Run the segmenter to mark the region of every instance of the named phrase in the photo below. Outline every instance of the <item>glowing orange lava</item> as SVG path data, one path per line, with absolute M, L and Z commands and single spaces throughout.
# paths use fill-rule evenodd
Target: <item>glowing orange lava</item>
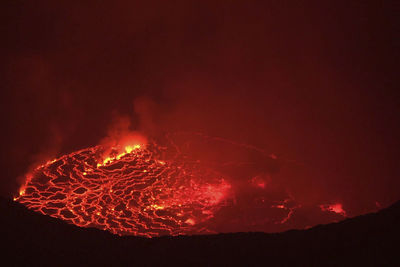
M 304 205 L 296 200 L 290 190 L 281 184 L 281 180 L 273 176 L 277 157 L 273 157 L 249 146 L 226 141 L 220 138 L 203 137 L 196 139 L 196 135 L 170 137 L 161 146 L 134 135 L 125 137 L 122 141 L 113 143 L 109 146 L 105 144 L 81 150 L 47 162 L 26 175 L 26 180 L 14 200 L 37 212 L 64 220 L 80 227 L 94 227 L 120 235 L 132 235 L 150 237 L 166 235 L 180 235 L 248 231 L 276 232 L 297 228 L 304 228 L 323 222 L 337 220 L 331 216 L 348 217 L 341 203 L 322 205 L 316 203 Z M 203 147 L 207 143 L 213 146 L 209 149 L 214 153 L 221 153 L 216 157 Z M 229 156 L 243 156 L 245 152 L 250 156 L 241 161 Z M 224 148 L 232 152 L 225 153 Z M 190 153 L 194 151 L 203 153 Z
M 334 203 L 336 204 L 320 205 L 321 210 L 324 211 L 328 211 L 333 212 L 339 214 L 343 216 L 347 216 L 345 211 L 341 203 Z
M 119 235 L 134 235 L 150 237 L 165 235 L 194 234 L 212 232 L 203 224 L 213 217 L 215 212 L 229 200 L 231 185 L 219 173 L 199 167 L 195 162 L 181 161 L 177 159 L 171 162 L 159 159 L 156 146 L 151 145 L 145 146 L 137 144 L 132 146 L 125 146 L 124 149 L 115 148 L 103 159 L 105 149 L 101 146 L 81 150 L 52 161 L 38 167 L 29 175 L 16 200 L 31 209 L 69 222 L 82 227 L 94 227 L 106 230 Z

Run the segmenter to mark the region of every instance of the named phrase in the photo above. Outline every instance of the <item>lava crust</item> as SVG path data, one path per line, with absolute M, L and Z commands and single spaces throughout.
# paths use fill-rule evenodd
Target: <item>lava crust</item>
M 121 235 L 131 235 L 151 237 L 165 235 L 174 235 L 212 233 L 213 229 L 208 229 L 205 223 L 214 216 L 215 212 L 230 201 L 230 185 L 222 175 L 215 171 L 200 167 L 199 163 L 176 158 L 172 161 L 160 160 L 160 152 L 154 144 L 126 146 L 122 153 L 120 149 L 113 148 L 105 158 L 106 148 L 99 146 L 81 150 L 51 161 L 38 167 L 29 175 L 16 200 L 31 209 L 69 222 L 82 227 L 94 227 L 112 232 Z

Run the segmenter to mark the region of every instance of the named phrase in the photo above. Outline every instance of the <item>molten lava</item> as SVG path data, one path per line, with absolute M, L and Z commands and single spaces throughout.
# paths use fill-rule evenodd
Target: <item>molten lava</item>
M 341 203 L 337 203 L 335 204 L 320 205 L 321 210 L 323 211 L 327 211 L 342 215 L 343 216 L 347 216 L 345 211 L 344 210 Z
M 342 204 L 322 205 L 315 203 L 310 207 L 298 202 L 290 191 L 277 176 L 277 158 L 252 147 L 202 135 L 177 134 L 166 138 L 167 141 L 160 145 L 153 141 L 132 142 L 128 139 L 110 146 L 100 145 L 75 152 L 47 162 L 26 175 L 26 180 L 15 200 L 40 213 L 64 220 L 81 227 L 94 227 L 120 235 L 132 235 L 150 237 L 166 235 L 180 235 L 248 231 L 276 232 L 296 228 L 306 228 L 312 225 L 334 221 L 347 216 Z
M 177 158 L 172 162 L 160 160 L 155 146 L 149 144 L 146 148 L 142 145 L 126 146 L 123 152 L 118 153 L 119 149 L 113 148 L 111 154 L 102 159 L 105 149 L 99 146 L 78 151 L 49 162 L 35 169 L 27 178 L 26 183 L 20 191 L 20 195 L 16 200 L 29 208 L 54 217 L 62 219 L 82 227 L 94 227 L 106 230 L 116 234 L 145 236 L 150 237 L 164 235 L 192 234 L 209 232 L 204 223 L 214 216 L 215 211 L 228 202 L 230 190 L 230 186 L 220 174 L 211 170 L 200 168 L 195 162 L 181 161 Z

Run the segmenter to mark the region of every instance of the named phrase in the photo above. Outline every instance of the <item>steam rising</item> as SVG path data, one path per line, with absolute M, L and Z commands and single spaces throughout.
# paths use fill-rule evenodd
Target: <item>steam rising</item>
M 291 220 L 307 225 L 330 211 L 322 212 L 320 206 L 341 204 L 348 217 L 377 209 L 376 202 L 384 207 L 399 198 L 398 138 L 400 134 L 397 119 L 399 113 L 397 66 L 392 9 L 389 5 L 349 3 L 344 9 L 340 3 L 286 6 L 279 2 L 254 4 L 208 1 L 170 3 L 162 0 L 151 3 L 103 3 L 93 6 L 82 3 L 73 6 L 55 1 L 45 1 L 40 3 L 6 4 L 2 10 L 6 19 L 4 43 L 7 52 L 1 66 L 3 130 L 2 135 L 3 145 L 1 193 L 8 196 L 17 195 L 20 185 L 16 178 L 53 159 L 94 145 L 124 146 L 132 140 L 140 139 L 168 141 L 168 136 L 186 153 L 212 167 L 227 173 L 238 193 L 242 207 L 257 207 L 257 203 L 249 203 L 253 196 L 285 196 L 285 209 L 275 208 L 287 214 L 301 204 L 304 213 L 292 213 Z M 311 214 L 312 220 L 303 214 Z

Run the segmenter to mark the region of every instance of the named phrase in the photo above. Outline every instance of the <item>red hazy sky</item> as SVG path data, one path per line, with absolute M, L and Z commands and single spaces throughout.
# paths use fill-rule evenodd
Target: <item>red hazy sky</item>
M 360 210 L 377 202 L 387 205 L 399 198 L 400 189 L 398 161 L 400 129 L 397 122 L 400 108 L 398 92 L 399 41 L 395 39 L 397 18 L 391 1 L 294 1 L 169 1 L 132 1 L 77 3 L 66 1 L 6 1 L 1 8 L 2 51 L 1 76 L 2 151 L 0 184 L 2 195 L 9 196 L 18 190 L 18 177 L 24 174 L 32 164 L 44 158 L 95 145 L 106 135 L 110 124 L 120 116 L 130 116 L 133 128 L 140 128 L 150 134 L 173 131 L 197 131 L 257 146 L 304 165 L 316 175 L 302 177 L 292 183 L 302 188 L 316 187 L 316 192 L 345 203 L 345 207 Z

